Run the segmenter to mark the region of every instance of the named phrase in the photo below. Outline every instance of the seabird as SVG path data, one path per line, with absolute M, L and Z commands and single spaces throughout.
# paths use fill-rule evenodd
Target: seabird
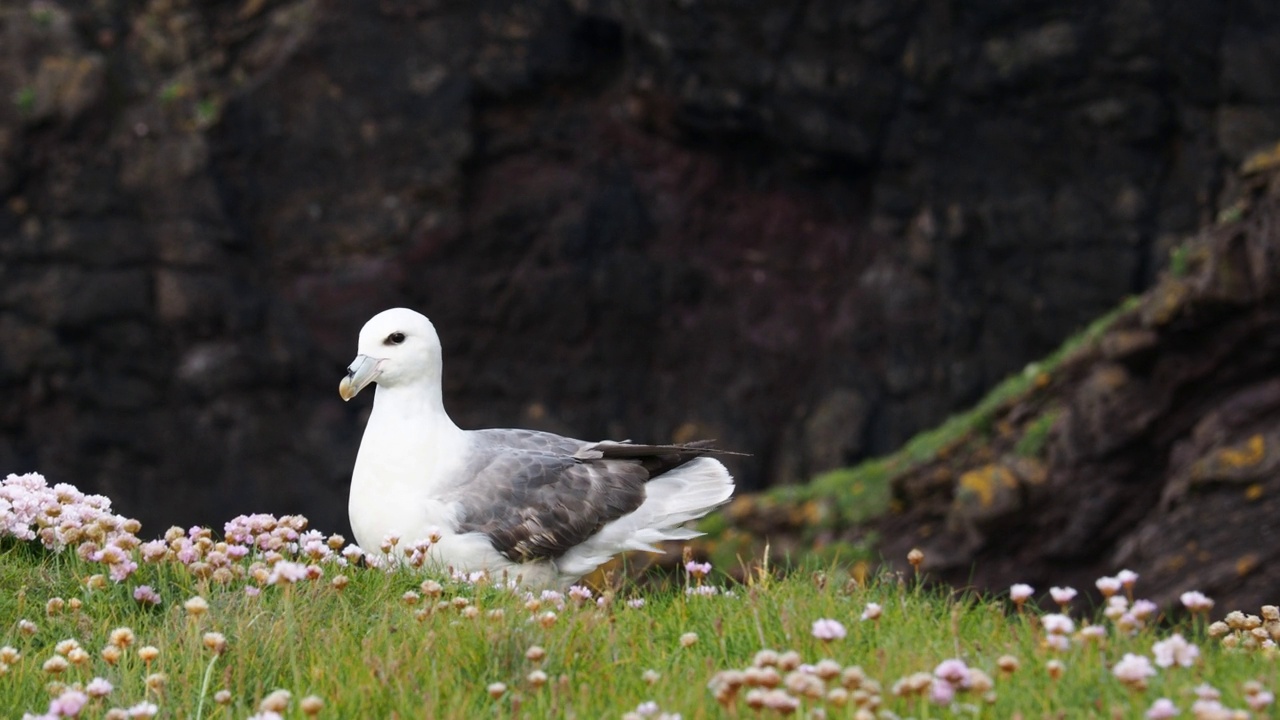
M 462 572 L 504 573 L 528 586 L 566 586 L 625 550 L 661 552 L 655 545 L 666 540 L 687 540 L 701 534 L 683 526 L 727 502 L 734 491 L 733 479 L 723 464 L 705 453 L 715 452 L 707 441 L 672 445 L 646 445 L 611 441 L 589 442 L 540 431 L 520 429 L 462 430 L 446 414 L 442 396 L 442 348 L 435 328 L 425 316 L 408 308 L 391 308 L 372 317 L 359 332 L 358 354 L 338 386 L 341 397 L 348 401 L 370 383 L 377 383 L 374 402 L 354 467 L 348 511 L 357 544 L 374 553 L 390 535 L 400 538 L 405 544 L 436 537 L 428 556 L 436 565 Z

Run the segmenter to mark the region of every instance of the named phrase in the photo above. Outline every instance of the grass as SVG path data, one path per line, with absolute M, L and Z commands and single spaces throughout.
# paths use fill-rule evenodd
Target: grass
M 861 666 L 872 681 L 842 707 L 837 699 L 801 698 L 800 713 L 822 707 L 829 717 L 856 717 L 855 699 L 880 698 L 882 717 L 1138 717 L 1156 697 L 1166 696 L 1186 710 L 1195 687 L 1206 682 L 1221 691 L 1224 705 L 1244 708 L 1247 681 L 1275 682 L 1274 652 L 1231 650 L 1206 637 L 1201 622 L 1153 623 L 1131 635 L 1111 629 L 1100 644 L 1073 638 L 1066 652 L 1049 650 L 1037 612 L 1013 612 L 1008 600 L 933 589 L 911 579 L 881 576 L 859 584 L 836 565 L 811 565 L 779 577 L 765 567 L 752 567 L 746 583 L 712 596 L 689 595 L 679 587 L 645 591 L 626 583 L 603 590 L 608 603 L 539 601 L 534 610 L 523 593 L 481 582 L 475 585 L 438 578 L 439 596 L 423 594 L 424 571 L 405 567 L 390 571 L 323 563 L 323 578 L 263 586 L 255 597 L 247 557 L 244 577 L 221 583 L 198 576 L 177 560 L 143 565 L 121 584 L 87 581 L 103 568 L 70 552 L 52 553 L 35 543 L 8 539 L 0 546 L 0 641 L 23 655 L 0 678 L 0 694 L 14 714 L 45 711 L 53 691 L 102 676 L 116 687 L 107 698 L 91 701 L 83 717 L 102 717 L 108 706 L 126 708 L 145 699 L 160 706 L 160 717 L 248 718 L 272 691 L 286 688 L 293 696 L 283 717 L 304 717 L 300 699 L 313 694 L 323 701 L 320 717 L 583 717 L 619 717 L 649 701 L 688 720 L 748 713 L 745 687 L 725 710 L 707 687 L 720 671 L 746 669 L 760 650 L 795 651 L 806 664 L 830 658 L 843 667 Z M 949 706 L 936 706 L 921 696 L 893 694 L 894 683 L 915 673 L 928 673 L 948 658 L 957 658 L 995 678 L 991 693 L 960 692 Z M 1130 690 L 1108 670 L 1128 652 L 1151 656 L 1153 642 L 1176 631 L 1186 635 L 1204 653 L 1195 667 L 1159 670 L 1145 691 Z M 54 677 L 41 668 L 67 638 L 88 650 L 88 659 Z M 130 627 L 137 638 L 114 665 L 99 656 L 116 627 Z M 849 629 L 845 638 L 824 643 L 810 631 L 819 618 L 836 619 Z M 135 586 L 151 585 L 163 599 L 158 606 L 144 606 L 132 598 Z M 203 643 L 207 631 L 225 635 L 227 650 L 218 656 Z M 194 595 L 206 599 L 208 611 L 194 616 L 183 604 Z M 996 664 L 1004 654 L 1019 659 L 1021 669 L 1002 674 Z M 884 608 L 879 620 L 858 620 L 869 602 Z M 137 656 L 140 645 L 158 647 L 160 655 L 148 664 Z M 1066 667 L 1057 681 L 1045 669 L 1051 659 Z M 1098 613 L 1075 611 L 1077 624 L 1088 618 L 1109 625 Z M 540 663 L 525 656 L 533 645 L 546 650 Z M 35 622 L 34 635 L 19 631 L 19 620 Z M 492 682 L 507 686 L 496 699 L 487 692 Z M 350 580 L 341 590 L 331 582 L 340 572 Z M 544 686 L 529 678 L 533 671 L 546 673 Z M 646 602 L 637 609 L 625 602 L 636 597 Z M 707 584 L 725 581 L 713 572 Z M 826 693 L 837 684 L 817 683 Z

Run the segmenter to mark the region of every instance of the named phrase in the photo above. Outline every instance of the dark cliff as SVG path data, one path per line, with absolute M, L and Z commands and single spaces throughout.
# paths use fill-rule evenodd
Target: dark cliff
M 363 320 L 388 305 L 407 304 L 432 316 L 445 343 L 448 405 L 462 425 L 535 425 L 580 435 L 657 440 L 710 436 L 755 455 L 735 468 L 748 488 L 795 480 L 890 449 L 955 410 L 1156 276 L 1176 238 L 1214 217 L 1229 183 L 1223 171 L 1280 133 L 1280 13 L 1272 2 L 927 2 L 808 0 L 792 3 L 537 1 L 522 3 L 429 1 L 37 2 L 0 5 L 0 470 L 35 470 L 109 494 L 154 531 L 249 510 L 303 512 L 325 529 L 345 526 L 345 489 L 368 402 L 342 405 L 334 390 Z

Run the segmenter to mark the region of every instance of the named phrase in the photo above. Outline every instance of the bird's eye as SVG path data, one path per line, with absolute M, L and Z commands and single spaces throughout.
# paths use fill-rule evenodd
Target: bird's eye
M 398 345 L 404 342 L 406 338 L 405 334 L 401 332 L 394 332 L 385 338 L 384 344 L 389 345 Z

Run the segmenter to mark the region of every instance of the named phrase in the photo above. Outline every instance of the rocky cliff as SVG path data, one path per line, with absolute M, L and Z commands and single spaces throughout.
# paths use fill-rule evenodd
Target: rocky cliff
M 1202 590 L 1228 608 L 1251 607 L 1280 598 L 1280 555 L 1275 518 L 1280 511 L 1280 191 L 1280 143 L 1248 160 L 1237 198 L 1214 225 L 1179 246 L 1167 271 L 1151 290 L 1129 300 L 1051 356 L 1006 381 L 975 408 L 922 435 L 897 454 L 823 479 L 800 493 L 739 498 L 727 513 L 736 526 L 720 530 L 710 548 L 743 552 L 741 531 L 769 539 L 779 550 L 829 546 L 879 554 L 901 566 L 913 546 L 924 550 L 924 569 L 935 579 L 1000 591 L 1025 581 L 1045 592 L 1052 583 L 1092 589 L 1094 579 L 1126 567 L 1142 575 L 1141 593 L 1168 607 L 1185 590 Z M 867 491 L 879 483 L 888 497 Z
M 657 440 L 709 436 L 755 455 L 735 468 L 747 488 L 793 481 L 888 450 L 957 409 L 1156 276 L 1176 238 L 1215 216 L 1228 183 L 1222 171 L 1280 132 L 1280 17 L 1273 2 L 1090 0 L 1076 3 L 801 0 L 797 3 L 387 0 L 37 1 L 0 3 L 0 470 L 37 470 L 108 494 L 149 527 L 218 521 L 243 510 L 307 513 L 322 528 L 344 527 L 346 483 L 368 403 L 341 404 L 333 391 L 363 319 L 391 304 L 414 305 L 435 319 L 445 344 L 448 405 L 463 425 L 534 425 L 581 435 Z

